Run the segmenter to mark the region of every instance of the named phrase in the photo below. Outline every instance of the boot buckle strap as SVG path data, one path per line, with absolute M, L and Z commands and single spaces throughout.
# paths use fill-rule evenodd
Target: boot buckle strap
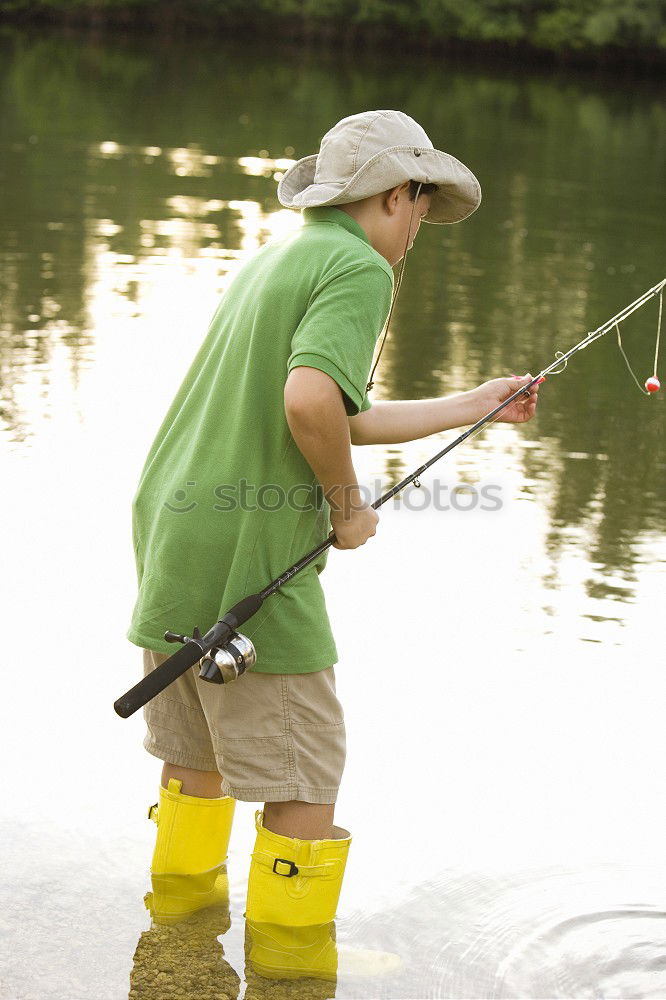
M 290 860 L 280 858 L 276 858 L 273 863 L 272 870 L 275 874 L 281 875 L 290 878 L 298 874 L 300 869 Z M 278 870 L 278 865 L 283 866 L 288 866 L 288 871 Z
M 298 875 L 302 877 L 329 877 L 337 872 L 340 864 L 340 860 L 333 860 L 314 866 L 297 865 L 289 859 L 280 858 L 266 852 L 254 851 L 251 857 L 258 863 L 267 866 L 273 873 L 288 878 Z

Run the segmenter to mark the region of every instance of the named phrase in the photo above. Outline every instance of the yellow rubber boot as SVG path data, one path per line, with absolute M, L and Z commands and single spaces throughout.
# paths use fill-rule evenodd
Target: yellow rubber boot
M 152 892 L 146 895 L 144 902 L 156 924 L 173 924 L 206 907 L 217 906 L 228 907 L 228 883 L 225 865 L 236 801 L 231 797 L 201 798 L 181 793 L 182 781 L 171 778 L 166 789 L 161 786 L 159 804 L 150 807 L 149 816 L 157 825 L 157 838 L 151 866 Z
M 385 953 L 339 948 L 336 943 L 334 922 L 351 840 L 349 832 L 338 827 L 333 828 L 334 838 L 313 841 L 293 839 L 276 834 L 263 826 L 263 812 L 257 811 L 255 818 L 257 835 L 249 873 L 246 915 L 246 953 L 250 970 L 263 977 L 274 979 L 295 979 L 310 978 L 332 982 L 342 973 L 365 977 L 380 976 L 397 969 L 402 963 L 398 956 Z

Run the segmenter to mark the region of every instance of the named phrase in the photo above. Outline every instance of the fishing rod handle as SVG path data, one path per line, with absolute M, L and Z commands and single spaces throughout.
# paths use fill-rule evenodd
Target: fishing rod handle
M 224 643 L 235 630 L 255 613 L 261 606 L 263 600 L 260 594 L 253 594 L 243 599 L 235 605 L 199 641 L 191 640 L 119 698 L 114 704 L 115 711 L 121 718 L 128 718 L 183 674 L 202 658 L 213 646 Z
M 128 718 L 166 688 L 189 669 L 203 656 L 202 647 L 194 641 L 190 641 L 163 663 L 155 669 L 114 702 L 114 709 L 121 718 Z

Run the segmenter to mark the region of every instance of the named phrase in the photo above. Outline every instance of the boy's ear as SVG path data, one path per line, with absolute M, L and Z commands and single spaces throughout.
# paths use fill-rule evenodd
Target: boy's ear
M 409 180 L 385 192 L 383 202 L 388 214 L 393 215 L 397 210 L 400 193 L 408 191 L 409 187 Z

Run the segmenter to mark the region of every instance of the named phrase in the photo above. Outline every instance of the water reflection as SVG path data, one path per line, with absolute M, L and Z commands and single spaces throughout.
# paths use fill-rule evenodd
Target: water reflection
M 5 439 L 24 446 L 36 432 L 37 415 L 49 410 L 60 347 L 75 385 L 93 360 L 104 317 L 158 324 L 154 298 L 167 302 L 174 289 L 192 301 L 201 287 L 220 296 L 241 260 L 271 237 L 300 224 L 298 215 L 278 208 L 274 180 L 298 156 L 315 149 L 323 126 L 362 92 L 364 105 L 380 99 L 379 79 L 371 66 L 330 73 L 324 56 L 307 66 L 300 95 L 289 94 L 291 77 L 277 55 L 262 58 L 248 77 L 244 54 L 227 51 L 222 65 L 205 46 L 190 77 L 191 53 L 164 53 L 165 63 L 130 39 L 95 50 L 96 82 L 90 87 L 92 49 L 75 39 L 40 35 L 23 47 L 18 33 L 3 36 L 5 133 L 1 149 L 4 185 L 13 193 L 0 229 L 1 275 L 0 406 Z M 382 78 L 381 104 L 410 94 L 409 109 L 477 170 L 484 188 L 483 209 L 464 226 L 425 227 L 411 262 L 380 374 L 378 395 L 393 398 L 447 394 L 508 370 L 536 369 L 662 275 L 655 271 L 664 170 L 664 105 L 645 83 L 613 90 L 589 83 L 487 75 L 434 65 L 404 90 L 407 68 Z M 665 513 L 663 399 L 642 400 L 635 395 L 612 344 L 601 343 L 579 359 L 544 397 L 538 424 L 518 433 L 558 442 L 547 466 L 527 452 L 524 476 L 539 481 L 553 517 L 547 543 L 554 554 L 566 547 L 568 527 L 579 525 L 590 558 L 625 574 L 629 591 L 637 539 L 647 530 L 661 530 Z M 630 349 L 640 371 L 651 351 L 651 320 L 646 309 L 627 331 Z M 205 332 L 205 320 L 183 344 L 183 365 Z M 221 74 L 225 103 L 219 117 L 208 113 Z M 265 94 L 286 102 L 280 123 L 265 108 Z M 188 81 L 159 102 L 164 79 Z M 301 100 L 317 107 L 317 115 L 304 120 L 297 112 Z M 190 127 L 184 134 L 178 123 L 186 108 Z M 77 390 L 66 387 L 61 394 L 72 405 Z M 585 463 L 566 460 L 573 454 L 590 455 Z M 447 102 L 432 100 L 446 86 Z

